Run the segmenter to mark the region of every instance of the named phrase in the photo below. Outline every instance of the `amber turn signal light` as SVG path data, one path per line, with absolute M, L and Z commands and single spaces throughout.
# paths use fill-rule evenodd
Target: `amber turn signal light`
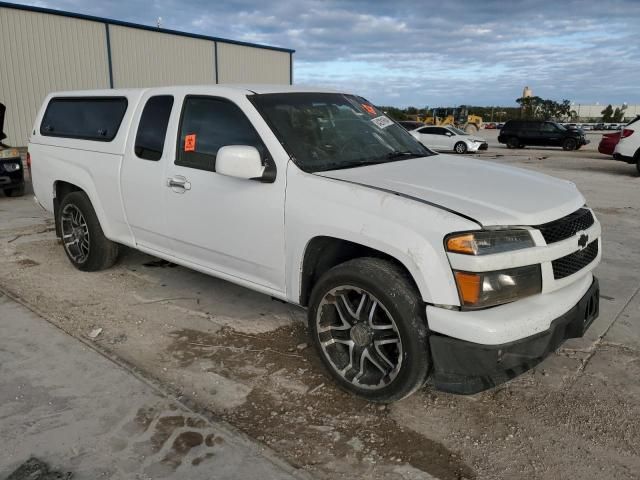
M 468 254 L 473 255 L 476 253 L 475 246 L 475 237 L 473 233 L 467 234 L 451 237 L 447 239 L 447 250 L 450 252 Z
M 476 273 L 460 272 L 455 272 L 456 281 L 461 299 L 464 305 L 473 305 L 477 304 L 480 296 L 481 279 L 481 275 Z

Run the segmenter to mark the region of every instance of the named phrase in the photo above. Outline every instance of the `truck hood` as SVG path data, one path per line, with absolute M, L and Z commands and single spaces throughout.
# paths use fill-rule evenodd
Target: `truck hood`
M 428 157 L 392 162 L 383 164 L 316 173 L 324 177 L 395 193 L 440 207 L 468 217 L 485 226 L 539 225 L 565 216 L 581 207 L 585 202 L 583 197 L 572 182 L 518 168 L 475 159 L 467 159 L 451 155 L 435 155 Z

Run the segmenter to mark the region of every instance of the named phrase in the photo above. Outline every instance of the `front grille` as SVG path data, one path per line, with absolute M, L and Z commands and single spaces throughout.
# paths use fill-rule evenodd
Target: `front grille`
M 554 279 L 558 280 L 574 274 L 592 262 L 598 256 L 598 240 L 595 240 L 582 250 L 575 252 L 553 261 L 552 264 L 554 276 Z
M 585 230 L 593 225 L 595 220 L 590 210 L 582 208 L 560 219 L 539 226 L 533 227 L 540 230 L 547 244 L 549 244 L 569 238 L 575 235 L 579 232 Z

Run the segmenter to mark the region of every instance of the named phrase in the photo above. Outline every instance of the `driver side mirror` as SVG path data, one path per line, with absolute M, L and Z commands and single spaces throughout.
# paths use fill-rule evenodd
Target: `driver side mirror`
M 222 147 L 217 151 L 215 169 L 216 173 L 227 176 L 243 179 L 267 182 L 273 182 L 275 179 L 275 175 L 271 174 L 263 164 L 258 149 L 252 146 L 238 145 Z
M 453 133 L 449 132 L 446 132 L 445 135 L 449 137 L 453 136 Z

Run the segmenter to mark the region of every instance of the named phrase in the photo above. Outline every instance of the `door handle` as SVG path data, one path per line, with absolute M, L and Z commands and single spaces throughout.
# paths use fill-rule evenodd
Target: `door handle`
M 171 177 L 167 179 L 167 186 L 173 189 L 178 189 L 182 191 L 181 193 L 187 190 L 191 190 L 191 185 L 185 177 L 179 176 L 174 176 L 176 177 Z

